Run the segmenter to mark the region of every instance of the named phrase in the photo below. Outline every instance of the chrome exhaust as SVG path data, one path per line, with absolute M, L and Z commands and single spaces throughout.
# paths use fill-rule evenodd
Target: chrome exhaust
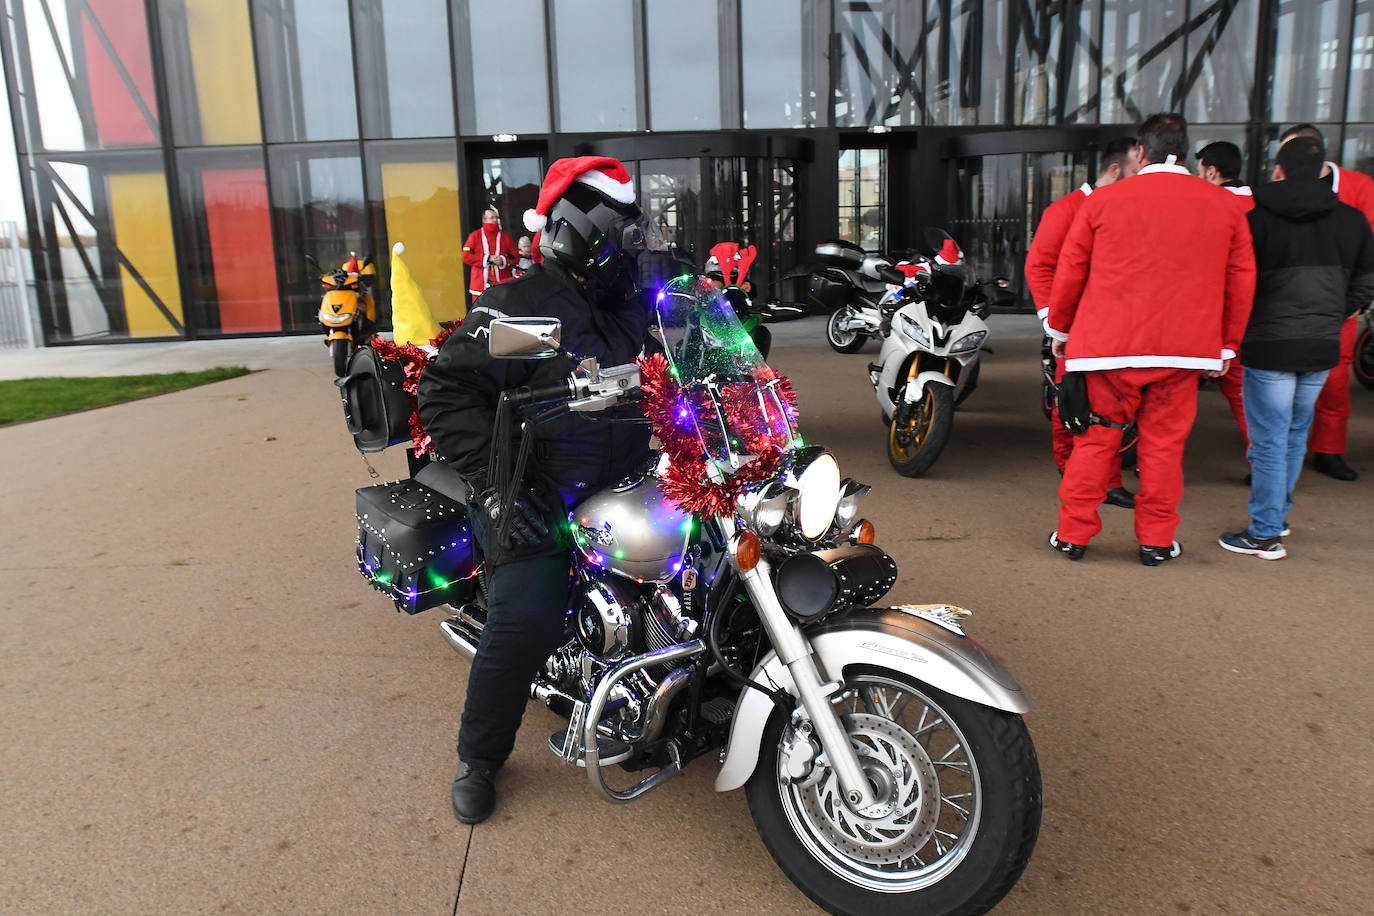
M 480 633 L 475 631 L 460 618 L 455 617 L 440 621 L 439 628 L 444 639 L 454 651 L 470 661 L 475 658 Z

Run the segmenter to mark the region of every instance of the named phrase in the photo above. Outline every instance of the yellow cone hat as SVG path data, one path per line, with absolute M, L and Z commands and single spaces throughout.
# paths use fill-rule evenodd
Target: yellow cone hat
M 421 290 L 400 257 L 404 250 L 404 243 L 397 242 L 393 248 L 390 261 L 392 317 L 394 340 L 397 345 L 412 344 L 420 346 L 428 345 L 442 330 L 433 316 Z

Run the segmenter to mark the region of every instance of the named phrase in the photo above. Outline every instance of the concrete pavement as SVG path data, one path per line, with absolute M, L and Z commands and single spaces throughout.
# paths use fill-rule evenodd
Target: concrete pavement
M 563 767 L 545 747 L 559 720 L 531 705 L 492 821 L 473 830 L 454 823 L 447 798 L 466 667 L 438 638 L 436 610 L 407 619 L 364 585 L 353 567 L 353 489 L 373 482 L 347 438 L 322 346 L 310 361 L 144 401 L 0 429 L 4 591 L 0 635 L 0 908 L 7 913 L 254 913 L 815 912 L 770 862 L 739 793 L 715 795 L 709 758 L 632 806 L 611 806 L 592 795 L 582 771 Z M 1301 481 L 1287 560 L 1273 564 L 1225 553 L 1214 545 L 1217 531 L 1243 522 L 1246 494 L 1238 433 L 1218 392 L 1205 389 L 1188 458 L 1181 561 L 1153 570 L 1136 563 L 1129 511 L 1104 509 L 1106 529 L 1082 563 L 1070 564 L 1043 544 L 1053 523 L 1055 475 L 1039 407 L 1035 336 L 996 335 L 979 390 L 957 416 L 951 445 L 927 478 L 903 480 L 888 469 L 878 411 L 862 369 L 877 349 L 840 357 L 801 327 L 779 336 L 774 362 L 797 385 L 806 440 L 831 445 L 846 473 L 875 485 L 864 511 L 903 572 L 893 599 L 954 602 L 974 609 L 969 632 L 998 654 L 1026 685 L 1045 787 L 1045 820 L 1034 860 L 998 913 L 1352 913 L 1374 894 L 1374 707 L 1369 520 L 1374 514 L 1374 398 L 1357 388 L 1349 461 L 1367 474 L 1353 485 L 1310 474 Z M 403 474 L 404 455 L 373 458 L 384 480 Z

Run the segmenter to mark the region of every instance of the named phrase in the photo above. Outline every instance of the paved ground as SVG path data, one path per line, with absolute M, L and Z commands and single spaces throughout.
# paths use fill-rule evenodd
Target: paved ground
M 756 836 L 741 794 L 714 795 L 709 759 L 636 804 L 615 808 L 593 797 L 582 773 L 564 768 L 544 747 L 556 719 L 531 706 L 494 820 L 472 831 L 454 823 L 446 800 L 466 665 L 440 641 L 433 614 L 400 618 L 353 570 L 353 489 L 371 480 L 347 441 L 322 347 L 309 362 L 127 405 L 0 429 L 4 592 L 0 637 L 0 910 L 9 913 L 245 912 L 476 914 L 555 912 L 814 912 L 777 871 Z M 973 607 L 972 634 L 998 652 L 1028 688 L 1045 786 L 1045 822 L 1035 859 L 999 913 L 1351 913 L 1374 895 L 1374 771 L 1370 519 L 1374 514 L 1374 397 L 1358 388 L 1349 460 L 1368 474 L 1354 485 L 1312 475 L 1302 481 L 1287 561 L 1269 564 L 1221 552 L 1214 536 L 1245 515 L 1238 437 L 1220 395 L 1206 389 L 1189 454 L 1182 561 L 1152 571 L 1136 564 L 1128 511 L 1105 509 L 1107 529 L 1082 563 L 1069 564 L 1042 543 L 1053 522 L 1055 476 L 1039 411 L 1035 338 L 1003 334 L 938 466 L 923 480 L 900 479 L 888 469 L 863 355 L 836 356 L 802 327 L 782 333 L 775 361 L 798 385 L 807 440 L 831 444 L 846 472 L 876 485 L 866 511 L 904 574 L 893 596 Z M 402 454 L 373 461 L 386 478 L 399 476 Z

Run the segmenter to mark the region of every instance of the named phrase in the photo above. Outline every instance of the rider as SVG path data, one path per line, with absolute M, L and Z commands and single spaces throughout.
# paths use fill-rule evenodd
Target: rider
M 484 548 L 488 571 L 487 621 L 470 673 L 457 750 L 461 761 L 450 792 L 455 815 L 464 823 L 482 822 L 495 805 L 494 775 L 511 753 L 532 681 L 539 668 L 563 641 L 571 558 L 568 511 L 585 497 L 632 472 L 648 455 L 648 432 L 644 426 L 591 421 L 584 415 L 567 415 L 537 427 L 528 471 L 509 505 L 499 498 L 502 482 L 491 478 L 491 460 L 500 450 L 503 464 L 513 465 L 514 439 L 493 443 L 498 400 L 503 389 L 551 386 L 567 380 L 572 366 L 565 357 L 539 361 L 495 359 L 488 354 L 489 323 L 496 318 L 545 317 L 561 320 L 563 348 L 581 358 L 596 357 L 603 366 L 630 363 L 642 352 L 649 328 L 650 304 L 640 295 L 641 279 L 663 263 L 657 252 L 645 255 L 653 237 L 635 201 L 631 177 L 620 162 L 603 156 L 556 160 L 548 171 L 535 208 L 524 215 L 543 258 L 520 277 L 488 289 L 424 371 L 418 385 L 419 416 L 441 459 L 451 463 L 471 485 L 470 513 L 477 538 Z M 503 543 L 494 542 L 503 521 L 509 534 Z

